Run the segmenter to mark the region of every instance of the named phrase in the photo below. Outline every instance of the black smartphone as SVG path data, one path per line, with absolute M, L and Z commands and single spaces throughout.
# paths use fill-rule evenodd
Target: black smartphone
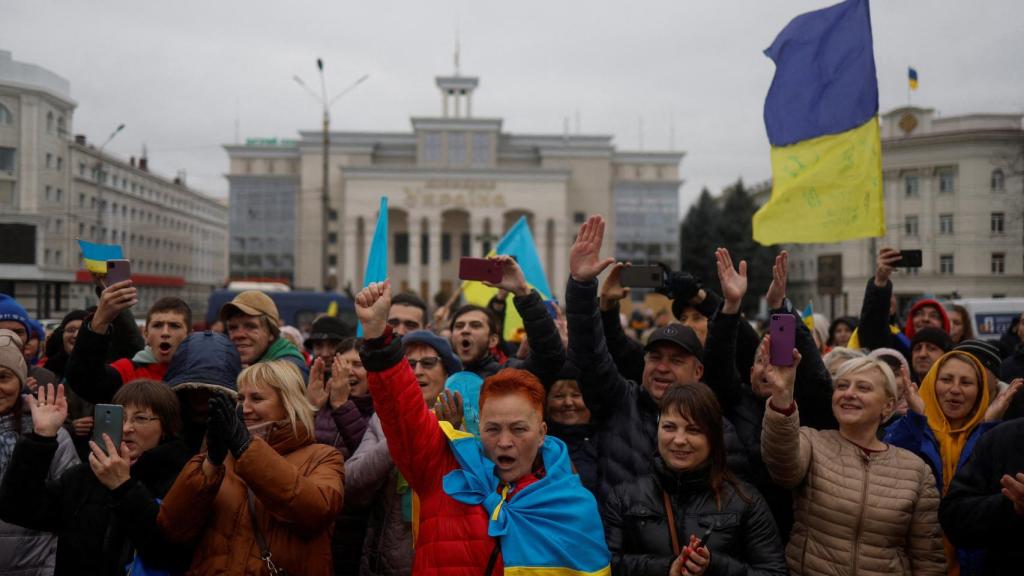
M 624 287 L 647 288 L 659 288 L 663 286 L 665 282 L 663 267 L 654 263 L 653 265 L 634 265 L 623 267 L 620 272 L 620 282 Z
M 124 425 L 122 405 L 104 404 L 97 404 L 94 408 L 94 418 L 92 436 L 93 441 L 107 454 L 106 445 L 102 434 L 108 435 L 113 443 L 116 449 L 119 449 L 122 439 L 123 423 Z
M 923 255 L 922 250 L 919 249 L 915 250 L 903 250 L 899 251 L 901 258 L 897 265 L 899 268 L 920 268 L 923 264 Z

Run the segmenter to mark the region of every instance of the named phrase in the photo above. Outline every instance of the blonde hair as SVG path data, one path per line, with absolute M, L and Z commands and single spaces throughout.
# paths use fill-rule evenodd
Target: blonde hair
M 888 364 L 884 361 L 878 358 L 864 356 L 860 356 L 846 361 L 839 366 L 833 378 L 834 382 L 840 378 L 849 374 L 855 373 L 874 368 L 880 371 L 884 378 L 883 385 L 886 393 L 889 398 L 894 399 L 898 399 L 898 390 L 894 373 Z
M 310 435 L 314 434 L 314 420 L 315 408 L 306 397 L 304 380 L 298 368 L 290 362 L 281 360 L 266 362 L 259 362 L 248 367 L 239 374 L 238 385 L 262 386 L 274 390 L 280 398 L 296 435 L 299 435 L 298 423 L 305 427 L 306 433 Z

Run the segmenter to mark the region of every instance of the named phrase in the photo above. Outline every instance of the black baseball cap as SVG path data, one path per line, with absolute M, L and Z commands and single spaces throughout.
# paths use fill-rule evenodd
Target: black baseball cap
M 693 355 L 699 360 L 703 361 L 703 348 L 695 331 L 687 325 L 673 323 L 657 329 L 650 335 L 646 344 L 644 350 L 648 351 L 657 344 L 664 342 L 668 342 L 677 345 L 687 352 Z

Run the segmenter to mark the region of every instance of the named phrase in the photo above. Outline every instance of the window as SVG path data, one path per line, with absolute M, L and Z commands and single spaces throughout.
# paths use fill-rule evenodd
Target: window
M 85 175 L 85 170 L 86 168 L 85 163 L 81 162 L 79 164 L 79 173 L 80 177 Z
M 472 137 L 472 163 L 479 165 L 489 164 L 491 161 L 491 140 L 489 135 L 485 133 L 474 133 Z
M 60 116 L 57 121 L 58 135 L 62 135 L 66 134 L 66 122 L 64 116 Z
M 430 254 L 429 247 L 430 247 L 429 240 L 429 233 L 421 233 L 420 250 L 420 255 L 421 265 L 425 265 L 429 264 L 429 259 Z
M 460 256 L 465 257 L 471 256 L 471 238 L 470 233 L 466 232 L 461 234 L 460 241 Z
M 913 216 L 906 216 L 905 219 L 904 231 L 906 236 L 917 237 L 919 234 L 919 219 L 917 215 Z
M 423 158 L 425 162 L 438 163 L 442 161 L 442 141 L 441 134 L 436 132 L 428 132 L 424 138 L 424 143 Z
M 948 274 L 950 275 L 954 273 L 954 259 L 953 255 L 949 254 L 940 255 L 940 274 Z
M 395 243 L 394 256 L 394 264 L 408 264 L 409 260 L 409 237 L 407 233 L 396 233 L 394 236 Z
M 52 201 L 52 190 L 51 186 L 47 185 L 46 187 L 45 185 L 45 198 L 47 202 Z
M 52 111 L 47 113 L 46 128 L 48 133 L 52 133 L 54 128 L 54 116 Z
M 905 177 L 904 185 L 905 183 L 905 197 L 915 197 L 919 196 L 919 183 L 918 176 L 914 175 L 909 175 Z
M 331 244 L 336 244 L 338 239 L 337 233 L 333 232 L 329 232 L 331 233 L 328 233 L 328 243 Z
M 952 214 L 939 214 L 939 235 L 951 235 L 954 233 L 953 216 Z
M 58 203 L 62 203 L 63 201 L 63 192 L 62 188 L 57 188 L 56 191 L 56 202 Z
M 335 209 L 330 209 L 328 213 L 328 217 L 329 221 L 337 221 L 338 219 L 338 213 Z
M 992 253 L 991 258 L 991 273 L 1001 275 L 1005 273 L 1005 253 Z
M 1005 187 L 1005 176 L 1004 172 L 1000 169 L 996 169 L 992 171 L 990 179 L 990 186 L 992 191 L 1003 191 Z
M 328 265 L 331 266 L 336 266 L 337 264 L 337 255 L 331 253 L 328 257 Z
M 462 165 L 466 163 L 467 159 L 467 153 L 466 138 L 467 134 L 459 132 L 448 133 L 448 163 L 454 165 Z
M 63 168 L 63 158 L 58 156 L 57 159 L 57 164 L 56 166 L 58 170 L 62 170 Z
M 13 123 L 13 115 L 9 109 L 4 105 L 0 103 L 0 124 L 9 125 Z
M 0 172 L 5 172 L 10 175 L 13 175 L 15 170 L 15 155 L 16 149 L 0 147 Z
M 1005 215 L 1001 212 L 991 212 L 990 227 L 991 234 L 1003 234 L 1005 231 Z
M 955 190 L 955 171 L 951 168 L 941 168 L 938 170 L 939 186 L 939 193 L 953 193 Z
M 79 195 L 79 207 L 84 208 L 85 206 L 85 194 L 81 193 Z
M 84 223 L 79 223 L 78 228 L 78 236 L 82 238 L 85 234 L 85 227 Z
M 51 153 L 47 153 L 45 157 L 45 167 L 47 168 L 51 168 L 53 163 L 53 156 Z
M 441 240 L 442 262 L 449 262 L 451 259 L 452 238 L 450 233 L 443 233 Z
M 574 213 L 574 223 L 578 225 L 583 224 L 586 220 L 586 212 L 579 211 Z

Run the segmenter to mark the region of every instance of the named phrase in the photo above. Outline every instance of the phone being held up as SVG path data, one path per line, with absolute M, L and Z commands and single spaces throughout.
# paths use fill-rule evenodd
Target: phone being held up
M 103 438 L 104 433 L 110 437 L 115 449 L 119 449 L 122 441 L 123 421 L 123 408 L 121 405 L 109 404 L 96 404 L 94 408 L 94 421 L 92 439 L 106 455 L 107 453 L 106 444 Z
M 126 259 L 107 260 L 107 266 L 106 285 L 109 286 L 113 284 L 131 279 L 131 270 L 130 261 Z
M 500 283 L 503 276 L 503 268 L 501 263 L 485 258 L 464 257 L 460 258 L 459 279 L 466 280 L 484 281 L 494 284 Z
M 795 347 L 796 318 L 791 314 L 772 314 L 769 331 L 770 337 L 770 364 L 776 366 L 783 366 L 788 367 L 793 365 L 793 351 Z

